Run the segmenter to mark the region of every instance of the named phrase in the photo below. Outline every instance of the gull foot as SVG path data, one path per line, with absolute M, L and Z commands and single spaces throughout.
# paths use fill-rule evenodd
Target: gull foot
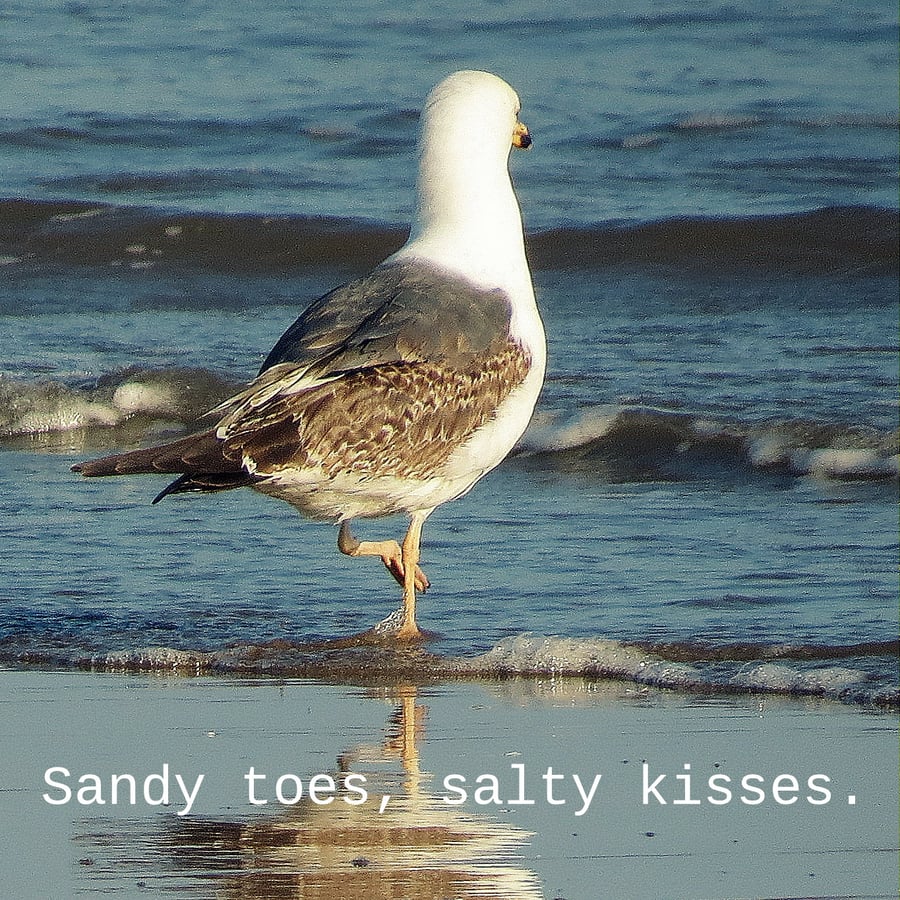
M 393 540 L 375 541 L 360 541 L 351 534 L 348 522 L 342 522 L 340 528 L 338 539 L 338 547 L 341 552 L 352 557 L 371 556 L 379 557 L 390 574 L 401 586 L 405 586 L 404 567 L 401 548 L 397 541 Z M 416 564 L 414 586 L 417 591 L 424 592 L 429 588 L 430 582 L 420 567 Z
M 392 556 L 381 556 L 382 561 L 389 572 L 400 585 L 404 586 L 404 570 L 402 560 L 402 555 L 398 546 L 396 555 Z M 430 581 L 420 567 L 417 565 L 415 571 L 415 587 L 418 592 L 425 593 L 430 586 Z
M 416 645 L 437 639 L 438 635 L 432 632 L 421 630 L 416 624 L 405 621 L 404 611 L 402 606 L 367 630 L 354 636 L 355 640 L 362 643 Z

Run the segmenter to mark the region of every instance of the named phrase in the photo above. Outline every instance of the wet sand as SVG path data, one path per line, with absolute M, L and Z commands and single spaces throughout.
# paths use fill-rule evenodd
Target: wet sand
M 117 897 L 368 898 L 591 898 L 896 897 L 898 870 L 898 768 L 896 716 L 843 707 L 833 702 L 779 698 L 685 696 L 630 685 L 572 679 L 347 686 L 307 681 L 3 670 L 0 807 L 5 840 L 0 873 L 6 896 L 65 898 L 109 893 Z

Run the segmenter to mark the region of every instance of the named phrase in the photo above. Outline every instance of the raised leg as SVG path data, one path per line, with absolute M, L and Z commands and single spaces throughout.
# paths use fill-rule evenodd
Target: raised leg
M 367 556 L 376 556 L 380 558 L 389 572 L 405 590 L 404 557 L 401 547 L 395 540 L 375 541 L 360 541 L 350 533 L 349 522 L 341 522 L 338 538 L 338 547 L 341 552 L 352 557 Z M 414 584 L 414 589 L 424 592 L 431 584 L 422 570 L 416 565 L 415 569 Z M 418 560 L 418 551 L 416 556 Z

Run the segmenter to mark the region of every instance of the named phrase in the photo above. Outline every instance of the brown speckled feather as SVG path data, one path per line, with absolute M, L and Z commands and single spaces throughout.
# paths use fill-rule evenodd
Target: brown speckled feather
M 242 456 L 257 475 L 269 475 L 285 469 L 317 469 L 330 479 L 340 474 L 369 477 L 429 478 L 437 474 L 452 452 L 492 418 L 498 406 L 526 376 L 530 362 L 519 346 L 506 339 L 497 341 L 477 355 L 472 355 L 464 369 L 426 361 L 390 363 L 350 373 L 302 392 L 276 397 L 259 410 L 259 415 L 247 414 L 234 424 L 223 444 L 228 457 Z

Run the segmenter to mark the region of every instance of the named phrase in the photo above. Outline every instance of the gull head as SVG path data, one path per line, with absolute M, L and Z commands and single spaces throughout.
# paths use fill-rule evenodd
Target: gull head
M 521 214 L 509 175 L 508 162 L 511 149 L 531 146 L 531 135 L 519 118 L 520 102 L 518 95 L 502 78 L 487 72 L 465 70 L 444 78 L 429 94 L 422 110 L 416 202 L 409 240 L 397 257 L 416 256 L 458 271 L 486 286 L 511 287 L 514 281 L 524 292 L 526 277 L 530 288 L 530 277 L 525 263 Z
M 531 144 L 531 137 L 526 126 L 517 119 L 521 106 L 518 95 L 510 85 L 496 75 L 481 71 L 466 70 L 456 72 L 440 82 L 427 97 L 422 114 L 421 150 L 440 145 L 449 146 L 454 153 L 467 149 L 479 156 L 493 155 L 495 159 L 505 160 L 511 148 L 528 148 Z

